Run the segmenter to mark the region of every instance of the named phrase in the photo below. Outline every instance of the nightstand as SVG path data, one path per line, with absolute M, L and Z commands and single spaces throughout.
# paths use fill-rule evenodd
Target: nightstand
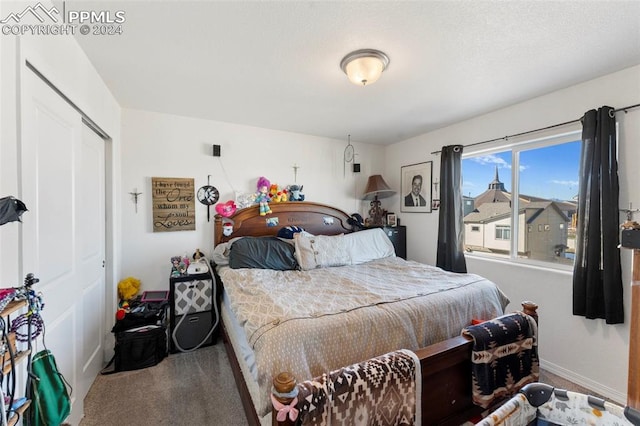
M 169 307 L 170 311 L 170 351 L 174 353 L 183 350 L 187 351 L 197 347 L 212 345 L 216 343 L 220 328 L 218 310 L 217 306 L 220 288 L 214 275 L 208 271 L 204 273 L 181 275 L 177 277 L 170 277 Z
M 402 258 L 406 260 L 406 226 L 397 226 L 393 227 L 385 226 L 382 229 L 391 241 L 394 247 L 397 256 Z

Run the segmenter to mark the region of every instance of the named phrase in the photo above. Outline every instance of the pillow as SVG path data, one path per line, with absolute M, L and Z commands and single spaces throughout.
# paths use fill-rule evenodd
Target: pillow
M 218 266 L 225 266 L 229 264 L 229 249 L 230 243 L 221 243 L 214 247 L 211 260 L 214 264 Z
M 229 266 L 233 269 L 247 268 L 281 270 L 293 270 L 298 269 L 298 264 L 294 252 L 295 249 L 293 245 L 274 237 L 245 237 L 236 241 L 231 245 L 229 255 Z
M 224 243 L 221 243 L 215 246 L 211 257 L 211 261 L 217 266 L 225 266 L 229 265 L 229 259 L 230 249 L 233 243 L 238 240 L 239 240 L 245 237 L 235 237 Z
M 341 266 L 351 264 L 351 260 L 344 239 L 344 235 L 326 236 L 309 236 L 302 233 L 294 233 L 295 256 L 299 265 L 302 270 L 309 270 L 324 267 Z
M 351 259 L 352 264 L 359 264 L 386 257 L 395 256 L 395 252 L 394 247 L 391 241 L 385 233 L 382 228 L 373 228 L 344 235 L 345 243 Z
M 282 238 L 289 239 L 293 239 L 295 233 L 299 233 L 304 231 L 304 229 L 300 227 L 296 226 L 287 226 L 280 229 L 277 234 L 277 237 Z

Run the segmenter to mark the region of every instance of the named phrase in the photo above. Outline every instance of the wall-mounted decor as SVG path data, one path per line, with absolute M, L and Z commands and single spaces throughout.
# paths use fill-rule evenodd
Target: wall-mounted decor
M 432 161 L 420 163 L 401 167 L 401 189 L 402 193 L 401 204 L 401 212 L 432 212 Z
M 210 206 L 215 204 L 219 199 L 219 191 L 215 187 L 210 185 L 210 175 L 208 175 L 207 180 L 207 185 L 200 188 L 197 192 L 197 198 L 199 202 L 207 206 L 207 221 L 210 222 Z
M 195 199 L 194 178 L 168 178 L 152 177 L 153 228 L 153 232 L 163 232 L 195 230 Z
M 133 198 L 134 203 L 135 207 L 135 212 L 137 215 L 138 209 L 138 199 L 141 194 L 142 196 L 142 193 L 137 191 L 137 188 L 135 188 L 134 187 L 133 192 L 129 192 L 129 193 Z

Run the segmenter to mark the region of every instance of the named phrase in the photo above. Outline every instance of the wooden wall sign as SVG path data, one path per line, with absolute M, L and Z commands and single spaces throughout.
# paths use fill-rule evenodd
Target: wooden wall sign
M 195 230 L 195 191 L 193 178 L 166 178 L 152 177 L 153 228 L 153 232 L 161 232 L 178 231 Z

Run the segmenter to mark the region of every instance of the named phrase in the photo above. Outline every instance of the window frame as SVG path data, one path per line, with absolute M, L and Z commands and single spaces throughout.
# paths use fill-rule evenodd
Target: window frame
M 498 240 L 510 240 L 511 238 L 511 226 L 509 225 L 496 225 L 495 228 L 495 239 Z M 508 235 L 507 239 L 504 237 L 505 231 Z M 500 233 L 500 236 L 498 236 L 498 233 Z
M 520 182 L 519 172 L 520 168 L 520 152 L 578 141 L 582 140 L 582 128 L 580 123 L 571 123 L 564 131 L 550 130 L 538 133 L 538 137 L 533 138 L 529 135 L 519 137 L 505 138 L 498 141 L 480 145 L 465 147 L 461 159 L 466 159 L 479 156 L 511 151 L 511 166 L 512 204 L 510 217 L 511 235 L 509 254 L 497 256 L 479 252 L 465 252 L 463 256 L 475 259 L 484 259 L 509 263 L 526 265 L 569 272 L 573 272 L 573 265 L 569 265 L 534 259 L 518 257 L 519 214 L 520 204 L 519 200 Z

